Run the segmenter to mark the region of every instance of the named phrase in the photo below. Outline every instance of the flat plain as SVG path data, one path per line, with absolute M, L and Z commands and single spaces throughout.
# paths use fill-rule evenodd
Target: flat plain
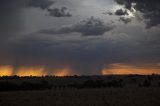
M 160 106 L 160 89 L 158 88 L 108 88 L 80 89 L 69 89 L 65 88 L 67 89 L 57 89 L 38 91 L 23 91 L 5 92 L 1 92 L 0 95 L 0 106 Z

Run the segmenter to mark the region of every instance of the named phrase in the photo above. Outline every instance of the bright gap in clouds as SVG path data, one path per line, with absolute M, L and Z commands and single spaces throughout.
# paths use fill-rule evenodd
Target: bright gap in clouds
M 156 67 L 158 68 L 148 67 L 137 67 L 133 65 L 121 63 L 112 63 L 114 64 L 107 65 L 107 67 L 102 70 L 102 74 L 104 75 L 117 74 L 138 74 L 142 75 L 155 74 L 160 74 L 160 68 Z

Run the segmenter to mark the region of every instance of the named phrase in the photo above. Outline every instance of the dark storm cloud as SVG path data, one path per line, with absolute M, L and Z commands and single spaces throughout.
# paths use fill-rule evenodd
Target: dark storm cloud
M 47 67 L 66 66 L 68 66 L 73 69 L 76 73 L 85 74 L 91 74 L 99 73 L 99 71 L 97 69 L 99 66 L 100 65 L 97 60 L 98 60 L 99 56 L 97 56 L 97 52 L 94 50 L 93 52 L 91 49 L 91 51 L 84 48 L 87 44 L 88 40 L 87 39 L 84 41 L 78 40 L 60 41 L 56 41 L 55 39 L 54 43 L 52 40 L 46 39 L 41 40 L 40 37 L 36 36 L 38 37 L 30 37 L 26 38 L 15 45 L 16 46 L 15 51 L 15 57 L 14 66 L 29 66 L 44 65 Z M 76 47 L 74 46 L 72 45 L 76 45 Z
M 23 18 L 22 20 L 23 14 L 21 10 L 22 8 L 29 7 L 42 8 L 40 9 L 45 10 L 49 12 L 50 16 L 61 17 L 65 17 L 70 16 L 72 15 L 68 12 L 66 13 L 67 8 L 66 7 L 62 7 L 61 9 L 56 8 L 54 9 L 49 9 L 49 7 L 53 5 L 56 2 L 49 0 L 1 0 L 0 3 L 0 36 L 1 36 L 0 40 L 1 44 L 3 42 L 10 37 L 18 34 L 23 28 Z
M 60 8 L 48 9 L 48 11 L 50 16 L 57 17 L 71 17 L 72 16 L 71 13 L 67 12 L 68 9 L 65 7 L 61 7 L 63 8 L 58 9 Z
M 120 21 L 126 24 L 130 22 L 131 22 L 131 18 L 128 18 L 124 17 L 129 15 L 126 9 L 125 10 L 123 9 L 119 9 L 114 12 L 104 12 L 103 14 L 107 15 L 111 15 L 120 16 L 119 18 L 119 22 Z M 114 22 L 114 21 L 113 20 L 113 22 Z
M 54 1 L 48 0 L 28 0 L 28 1 L 26 5 L 26 6 L 31 7 L 40 8 L 44 10 L 47 9 L 54 4 Z
M 38 36 L 38 38 L 34 37 L 36 38 L 30 37 L 32 38 L 26 38 L 17 44 L 16 45 L 15 54 L 15 58 L 14 65 L 17 66 L 25 66 L 44 65 L 54 67 L 61 65 L 59 66 L 68 66 L 73 69 L 76 73 L 84 74 L 99 74 L 103 64 L 106 58 L 107 57 L 111 56 L 110 50 L 108 47 L 108 52 L 103 50 L 103 46 L 102 48 L 90 49 L 91 48 L 86 49 L 85 47 L 89 45 L 88 44 L 91 46 L 89 43 L 91 41 L 86 40 L 84 41 L 78 40 L 62 41 L 64 42 L 59 41 L 55 41 L 52 43 L 53 41 L 50 41 L 47 39 L 40 40 Z M 105 57 L 105 53 L 107 53 L 107 54 Z M 75 45 L 77 46 L 72 46 Z
M 148 42 L 141 38 L 140 37 L 138 42 L 137 40 L 137 36 L 139 35 L 134 35 L 133 38 L 127 37 L 128 36 L 123 34 L 117 35 L 111 35 L 117 37 L 112 39 L 94 38 L 90 39 L 92 38 L 81 39 L 81 36 L 80 38 L 72 39 L 63 38 L 64 40 L 54 38 L 50 37 L 46 38 L 46 35 L 41 34 L 41 35 L 37 34 L 35 35 L 31 35 L 21 40 L 13 46 L 15 46 L 14 55 L 15 59 L 14 60 L 14 65 L 17 66 L 28 66 L 45 65 L 46 67 L 67 66 L 74 70 L 75 73 L 82 74 L 100 74 L 100 70 L 102 69 L 104 65 L 115 63 L 134 63 L 138 64 L 140 62 L 145 63 L 150 62 L 155 63 L 159 62 L 160 57 L 159 56 L 160 51 L 157 47 L 153 46 L 149 46 Z M 132 33 L 136 31 L 133 31 L 129 33 Z M 142 29 L 137 30 L 137 32 Z M 127 27 L 126 30 L 128 30 Z
M 72 16 L 71 13 L 70 14 L 67 10 L 69 9 L 66 7 L 56 8 L 54 7 L 50 8 L 53 4 L 57 4 L 53 1 L 49 0 L 28 0 L 30 1 L 26 2 L 26 6 L 28 7 L 32 7 L 39 8 L 43 10 L 46 10 L 49 14 L 49 16 L 56 17 L 71 17 Z
M 119 21 L 121 21 L 125 23 L 126 24 L 130 23 L 132 21 L 131 18 L 120 17 Z
M 125 5 L 125 8 L 131 11 L 132 13 L 133 9 L 133 8 L 142 13 L 143 13 L 143 18 L 146 20 L 144 20 L 146 24 L 146 28 L 150 28 L 156 26 L 160 24 L 160 18 L 159 20 L 160 14 L 160 1 L 158 0 L 115 0 L 118 4 L 123 5 Z
M 54 34 L 64 34 L 68 33 L 77 32 L 81 34 L 83 36 L 95 36 L 102 35 L 106 32 L 111 31 L 114 27 L 112 25 L 104 23 L 101 19 L 96 19 L 98 18 L 91 17 L 76 24 L 71 26 L 67 26 L 60 29 L 55 30 L 55 29 L 42 30 L 38 33 Z
M 9 38 L 14 36 L 17 35 L 22 28 L 21 19 L 21 14 L 20 10 L 22 6 L 21 4 L 23 4 L 23 0 L 0 0 L 0 64 L 8 64 L 6 63 L 10 64 L 11 62 L 11 61 L 13 54 L 12 56 L 13 51 L 12 53 L 13 48 L 10 48 L 10 44 L 11 45 L 9 41 L 8 40 Z
M 2 39 L 2 41 L 6 38 L 7 38 L 12 35 L 13 35 L 18 31 L 16 30 L 20 29 L 20 21 L 21 17 L 20 19 L 21 14 L 19 10 L 20 10 L 21 5 L 19 4 L 23 3 L 19 0 L 16 1 L 18 2 L 14 1 L 6 0 L 1 0 L 0 3 L 0 37 L 1 35 L 0 42 Z
M 115 15 L 121 16 L 124 15 L 128 15 L 127 11 L 122 9 L 118 9 L 120 10 L 116 10 Z

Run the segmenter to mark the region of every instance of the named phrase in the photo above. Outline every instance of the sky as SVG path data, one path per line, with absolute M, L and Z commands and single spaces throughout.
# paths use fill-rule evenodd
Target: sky
M 0 3 L 0 76 L 7 75 L 18 75 L 23 76 L 32 75 L 36 76 L 45 75 L 56 75 L 60 76 L 67 75 L 90 75 L 113 74 L 151 74 L 153 73 L 160 74 L 160 24 L 160 0 L 85 0 L 1 0 Z

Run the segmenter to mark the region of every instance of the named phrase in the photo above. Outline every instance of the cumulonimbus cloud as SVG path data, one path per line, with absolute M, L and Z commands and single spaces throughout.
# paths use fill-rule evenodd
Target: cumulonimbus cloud
M 159 20 L 160 14 L 160 1 L 158 0 L 115 0 L 118 4 L 126 6 L 124 7 L 131 12 L 134 11 L 133 8 L 137 11 L 138 11 L 143 14 L 144 21 L 146 24 L 146 28 L 150 28 L 156 26 L 158 26 L 160 23 L 160 18 Z

